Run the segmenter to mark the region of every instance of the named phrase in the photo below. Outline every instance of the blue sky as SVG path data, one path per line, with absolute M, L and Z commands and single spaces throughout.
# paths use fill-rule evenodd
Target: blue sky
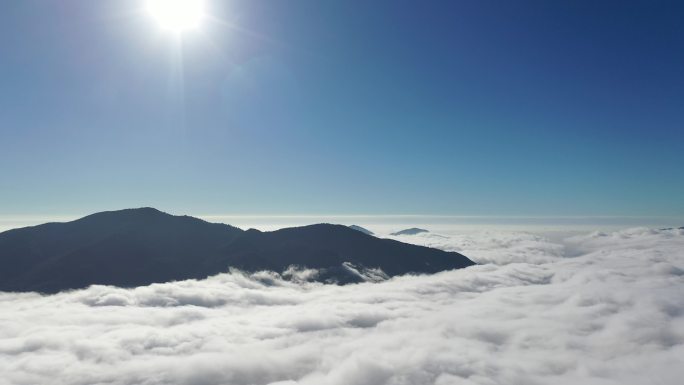
M 673 1 L 331 1 L 208 1 L 211 20 L 180 38 L 158 29 L 140 0 L 63 1 L 19 0 L 3 3 L 0 28 L 0 215 L 85 213 L 127 207 L 152 206 L 175 212 L 211 214 L 349 214 L 671 216 L 684 216 L 684 3 Z

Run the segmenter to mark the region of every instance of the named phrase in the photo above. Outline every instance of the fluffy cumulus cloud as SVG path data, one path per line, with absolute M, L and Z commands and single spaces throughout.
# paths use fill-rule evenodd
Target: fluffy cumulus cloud
M 429 244 L 474 256 L 482 265 L 428 276 L 404 276 L 382 282 L 340 286 L 307 282 L 306 277 L 316 272 L 289 272 L 298 279 L 283 280 L 271 272 L 248 275 L 235 271 L 198 281 L 192 280 L 128 289 L 101 286 L 53 295 L 0 293 L 0 384 L 277 384 L 281 385 L 420 384 L 679 384 L 684 375 L 684 230 L 635 229 L 613 233 L 594 233 L 570 238 L 557 244 L 535 235 L 516 233 L 486 233 L 457 236 L 412 238 L 413 242 Z

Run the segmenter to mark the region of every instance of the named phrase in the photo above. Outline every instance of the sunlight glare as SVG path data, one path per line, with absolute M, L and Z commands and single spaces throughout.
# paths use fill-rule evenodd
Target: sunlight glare
M 150 14 L 157 22 L 161 28 L 177 33 L 197 28 L 200 24 L 205 15 L 205 5 L 203 0 L 147 0 L 147 9 Z

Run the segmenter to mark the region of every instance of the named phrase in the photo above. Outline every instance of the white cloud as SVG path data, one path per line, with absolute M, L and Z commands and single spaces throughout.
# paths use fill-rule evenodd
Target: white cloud
M 250 276 L 236 271 L 197 281 L 193 280 L 126 289 L 101 286 L 49 296 L 0 293 L 0 384 L 278 384 L 282 385 L 377 384 L 678 384 L 684 375 L 684 301 L 684 231 L 636 229 L 614 233 L 577 236 L 560 245 L 529 233 L 483 233 L 464 236 L 414 238 L 414 242 L 430 244 L 462 252 L 488 264 L 427 276 L 405 276 L 384 282 L 341 286 L 280 280 L 276 274 L 262 273 Z M 306 277 L 315 272 L 291 272 Z
M 414 235 L 393 236 L 389 235 L 387 237 L 404 242 L 418 244 L 461 253 L 478 263 L 490 263 L 501 264 L 523 262 L 537 264 L 551 262 L 563 256 L 564 245 L 553 243 L 539 235 L 527 232 L 480 231 L 476 232 L 455 233 L 448 236 L 431 233 L 422 233 Z

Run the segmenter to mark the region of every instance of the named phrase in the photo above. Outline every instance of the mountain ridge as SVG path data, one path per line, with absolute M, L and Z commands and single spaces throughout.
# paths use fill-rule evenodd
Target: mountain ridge
M 287 228 L 266 232 L 253 229 L 245 230 L 226 224 L 208 222 L 191 216 L 173 215 L 149 207 L 99 212 L 68 222 L 54 222 L 0 232 L 0 291 L 31 291 L 54 292 L 85 287 L 92 284 L 104 284 L 127 287 L 174 280 L 199 279 L 235 268 L 251 272 L 262 270 L 281 272 L 292 266 L 321 269 L 320 281 L 348 283 L 359 281 L 354 276 L 344 273 L 343 264 L 349 263 L 360 268 L 379 268 L 390 277 L 408 273 L 430 273 L 473 265 L 472 261 L 460 254 L 373 237 L 343 225 L 319 224 Z

